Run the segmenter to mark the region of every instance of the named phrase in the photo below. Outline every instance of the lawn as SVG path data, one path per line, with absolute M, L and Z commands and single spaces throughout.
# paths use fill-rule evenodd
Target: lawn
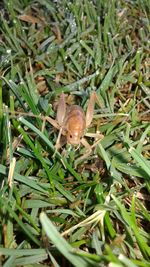
M 41 1 L 19 0 L 2 0 L 0 6 L 0 160 L 0 266 L 9 267 L 21 266 L 32 267 L 64 267 L 68 266 L 83 267 L 146 267 L 150 266 L 150 164 L 150 5 L 150 0 L 125 1 L 119 0 L 71 0 L 45 0 Z M 85 136 L 86 140 L 92 148 L 89 154 L 84 146 L 80 144 L 76 147 L 66 142 L 58 151 L 55 147 L 59 132 L 48 120 L 55 120 L 61 94 L 64 93 L 67 106 L 79 105 L 86 113 L 90 97 L 95 90 L 99 103 L 95 103 L 93 119 L 89 127 L 85 127 L 85 135 L 91 134 L 99 134 L 104 137 L 100 140 Z M 61 137 L 67 141 L 66 136 Z

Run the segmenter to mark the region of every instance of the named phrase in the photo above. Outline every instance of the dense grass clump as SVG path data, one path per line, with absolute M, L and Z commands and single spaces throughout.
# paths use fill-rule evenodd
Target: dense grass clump
M 50 266 L 103 267 L 148 267 L 150 255 L 150 237 L 149 233 L 150 223 L 149 203 L 150 199 L 150 86 L 150 26 L 149 22 L 150 10 L 150 1 L 95 0 L 91 1 L 87 0 L 74 1 L 60 0 L 56 1 L 50 0 L 36 1 L 22 0 L 3 0 L 0 4 L 0 107 L 0 185 L 0 265 L 7 267 L 19 266 L 38 267 Z M 92 133 L 100 132 L 104 137 L 92 150 L 91 154 L 81 160 L 78 159 L 87 152 L 81 144 L 77 149 L 66 143 L 57 153 L 54 149 L 59 132 L 45 119 L 50 117 L 55 119 L 59 96 L 63 91 L 66 95 L 67 105 L 78 104 L 86 111 L 90 95 L 92 91 L 96 91 L 101 106 L 95 104 L 94 117 L 91 125 L 86 131 Z M 87 140 L 91 146 L 95 143 L 93 138 L 87 136 Z

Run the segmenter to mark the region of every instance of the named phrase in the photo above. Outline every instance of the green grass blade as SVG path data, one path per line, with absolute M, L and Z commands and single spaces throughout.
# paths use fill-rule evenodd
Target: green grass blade
M 77 266 L 87 267 L 89 266 L 88 262 L 81 257 L 77 255 L 75 255 L 75 251 L 63 237 L 62 237 L 54 226 L 48 218 L 44 213 L 41 213 L 40 218 L 41 223 L 45 232 L 47 236 L 50 240 L 57 248 L 61 253 L 63 255 L 74 265 L 72 266 L 79 267 Z

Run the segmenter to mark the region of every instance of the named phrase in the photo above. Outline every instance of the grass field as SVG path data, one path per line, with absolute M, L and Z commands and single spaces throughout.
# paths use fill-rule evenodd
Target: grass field
M 68 266 L 85 267 L 146 267 L 150 266 L 150 156 L 150 30 L 150 0 L 129 1 L 115 0 L 71 0 L 52 0 L 35 1 L 23 0 L 3 0 L 0 4 L 0 111 L 0 228 L 0 266 L 9 267 L 19 266 L 34 267 L 64 267 Z M 86 131 L 91 133 L 99 132 L 105 136 L 93 149 L 90 155 L 80 161 L 79 157 L 87 152 L 81 144 L 78 149 L 67 144 L 55 153 L 55 148 L 58 132 L 49 122 L 44 120 L 46 116 L 55 119 L 59 96 L 63 91 L 66 95 L 66 102 L 70 105 L 75 104 L 80 105 L 86 113 L 90 93 L 96 91 L 101 106 L 95 105 L 93 122 Z M 95 142 L 93 138 L 85 138 L 92 146 Z

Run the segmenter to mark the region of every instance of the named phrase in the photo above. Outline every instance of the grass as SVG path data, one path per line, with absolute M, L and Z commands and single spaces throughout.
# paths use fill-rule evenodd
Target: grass
M 0 265 L 6 267 L 19 266 L 36 267 L 53 266 L 57 267 L 72 266 L 145 267 L 150 266 L 150 237 L 149 233 L 150 219 L 149 207 L 150 197 L 150 114 L 150 83 L 149 32 L 150 0 L 124 1 L 87 1 L 55 1 L 3 0 L 1 4 L 0 51 L 0 159 Z M 68 105 L 76 103 L 86 111 L 88 101 L 90 94 L 94 89 L 97 93 L 101 106 L 96 105 L 93 121 L 88 131 L 93 132 L 99 131 L 105 136 L 87 158 L 76 164 L 78 158 L 85 153 L 84 146 L 76 149 L 67 144 L 53 156 L 58 133 L 46 120 L 43 131 L 43 117 L 56 117 L 56 106 L 61 92 L 65 92 Z M 90 144 L 94 142 L 92 138 L 86 138 Z

